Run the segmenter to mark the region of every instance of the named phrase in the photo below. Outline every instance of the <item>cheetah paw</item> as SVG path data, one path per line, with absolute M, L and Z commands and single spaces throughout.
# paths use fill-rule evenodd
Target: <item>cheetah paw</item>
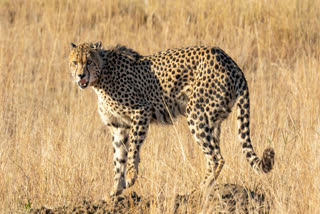
M 118 190 L 114 190 L 110 192 L 110 197 L 114 197 L 120 195 L 122 193 L 123 189 L 116 189 Z
M 135 182 L 137 178 L 137 174 L 138 174 L 136 169 L 137 168 L 133 167 L 131 169 L 130 168 L 128 172 L 127 170 L 126 183 L 126 187 L 129 187 L 133 186 L 133 185 Z
M 216 179 L 214 175 L 212 175 L 210 176 L 202 182 L 201 182 L 200 186 L 200 190 L 203 192 L 207 191 L 210 188 L 216 183 Z
M 110 194 L 111 197 L 117 196 L 121 194 L 126 187 L 124 182 L 120 182 L 122 183 L 118 183 L 114 185 L 113 189 Z

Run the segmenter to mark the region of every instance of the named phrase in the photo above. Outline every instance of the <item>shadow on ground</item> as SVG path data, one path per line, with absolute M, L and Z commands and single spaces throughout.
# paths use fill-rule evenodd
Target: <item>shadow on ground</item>
M 204 194 L 197 190 L 185 195 L 176 195 L 174 201 L 174 206 L 172 213 L 176 214 L 195 213 L 269 213 L 270 206 L 263 193 L 259 193 L 256 191 L 252 191 L 243 186 L 232 184 L 219 184 L 214 186 Z M 78 204 L 50 209 L 43 207 L 39 209 L 31 210 L 31 213 L 51 214 L 66 213 L 115 213 L 119 214 L 130 213 L 145 213 L 164 212 L 161 207 L 161 201 L 160 201 L 154 197 L 148 197 L 140 196 L 134 192 L 129 194 L 124 194 L 120 196 L 107 199 L 104 201 L 95 202 L 91 201 L 84 201 Z

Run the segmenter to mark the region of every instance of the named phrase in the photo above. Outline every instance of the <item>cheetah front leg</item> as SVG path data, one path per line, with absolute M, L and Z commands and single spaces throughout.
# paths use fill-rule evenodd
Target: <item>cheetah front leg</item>
M 125 180 L 126 165 L 128 152 L 128 142 L 129 128 L 111 128 L 113 136 L 112 139 L 114 158 L 113 156 L 114 172 L 114 184 L 112 192 L 109 194 L 112 196 L 118 195 L 122 193 L 123 189 L 126 187 Z
M 146 108 L 142 109 L 136 110 L 135 114 L 131 117 L 132 123 L 129 135 L 129 147 L 128 160 L 127 169 L 126 186 L 127 188 L 133 185 L 135 182 L 137 178 L 138 172 L 138 165 L 140 161 L 140 156 L 139 154 L 141 146 L 147 134 L 148 129 L 151 117 L 151 112 L 149 108 Z

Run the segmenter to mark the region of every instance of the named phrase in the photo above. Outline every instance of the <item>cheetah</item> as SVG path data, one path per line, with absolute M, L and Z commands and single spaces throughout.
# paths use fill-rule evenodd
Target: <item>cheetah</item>
M 225 162 L 220 152 L 220 129 L 222 121 L 226 119 L 232 108 L 237 102 L 238 133 L 243 152 L 248 162 L 257 173 L 268 173 L 273 168 L 275 152 L 272 148 L 266 148 L 261 159 L 259 159 L 253 149 L 250 138 L 249 119 L 249 92 L 247 82 L 242 71 L 238 66 L 224 51 L 217 47 L 190 47 L 178 49 L 171 49 L 148 56 L 142 56 L 137 52 L 124 46 L 119 45 L 110 49 L 103 49 L 101 42 L 96 43 L 83 43 L 76 45 L 71 43 L 72 48 L 69 58 L 69 69 L 74 79 L 80 88 L 84 89 L 89 86 L 96 92 L 98 99 L 98 112 L 105 125 L 109 127 L 112 134 L 114 174 L 114 185 L 111 192 L 111 196 L 120 195 L 124 189 L 131 187 L 135 183 L 138 173 L 138 164 L 140 160 L 140 149 L 146 137 L 150 123 L 156 122 L 164 124 L 172 124 L 178 115 L 186 116 L 188 126 L 196 143 L 200 146 L 207 161 L 207 168 L 204 180 L 201 185 L 205 187 L 213 184 L 217 179 Z

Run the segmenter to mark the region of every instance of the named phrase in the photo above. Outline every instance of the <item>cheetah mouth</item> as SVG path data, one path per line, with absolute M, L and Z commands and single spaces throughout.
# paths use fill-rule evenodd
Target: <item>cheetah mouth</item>
M 82 79 L 78 81 L 78 86 L 82 89 L 86 88 L 89 84 L 89 81 L 85 79 Z
M 82 89 L 86 88 L 89 84 L 90 80 L 90 74 L 88 71 L 87 74 L 84 75 L 78 82 L 78 86 Z

